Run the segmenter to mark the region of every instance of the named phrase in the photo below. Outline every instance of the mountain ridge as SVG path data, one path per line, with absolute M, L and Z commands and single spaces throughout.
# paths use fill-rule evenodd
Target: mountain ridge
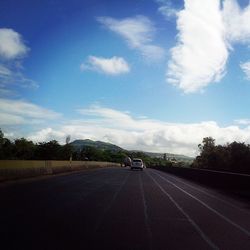
M 128 153 L 131 152 L 140 152 L 145 154 L 153 158 L 162 158 L 164 154 L 164 153 L 148 152 L 140 150 L 127 150 L 120 147 L 114 144 L 106 142 L 100 141 L 96 141 L 88 139 L 77 139 L 70 143 L 77 151 L 82 149 L 87 146 L 94 147 L 101 150 L 109 150 L 117 152 L 118 151 L 123 151 Z M 166 155 L 167 158 L 174 158 L 177 160 L 193 160 L 193 158 L 191 157 L 180 154 L 165 153 Z
M 95 141 L 88 139 L 77 139 L 70 143 L 73 147 L 79 150 L 80 148 L 80 150 L 84 147 L 89 146 L 104 150 L 107 149 L 107 150 L 116 151 L 125 151 L 124 149 L 114 144 L 109 143 L 107 142 L 99 141 Z

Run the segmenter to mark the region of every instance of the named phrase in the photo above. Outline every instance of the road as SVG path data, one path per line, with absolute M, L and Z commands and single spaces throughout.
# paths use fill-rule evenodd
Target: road
M 132 171 L 126 168 L 111 168 L 85 171 L 35 180 L 24 181 L 14 184 L 8 184 L 0 185 L 1 210 L 0 215 L 0 233 L 2 249 L 129 249 L 232 249 L 236 250 L 250 249 L 250 207 L 248 202 L 244 202 L 225 195 L 217 191 L 174 176 L 152 169 L 146 169 L 142 171 Z

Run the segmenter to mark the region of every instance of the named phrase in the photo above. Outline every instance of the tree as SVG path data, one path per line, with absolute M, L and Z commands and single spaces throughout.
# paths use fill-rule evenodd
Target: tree
M 99 159 L 101 155 L 100 149 L 99 151 L 97 148 L 90 146 L 85 146 L 81 151 L 81 157 L 85 159 L 87 158 L 88 160 L 95 161 Z
M 215 145 L 215 139 L 214 139 L 211 137 L 206 137 L 204 138 L 203 139 L 202 144 L 199 144 L 198 147 L 201 153 L 204 152 L 210 152 L 214 149 Z
M 4 134 L 0 128 L 0 159 L 13 159 L 13 148 L 14 150 L 13 144 L 10 140 L 4 137 Z
M 62 146 L 60 146 L 60 149 L 58 153 L 58 156 L 60 160 L 69 160 L 73 153 L 73 148 L 70 144 L 66 144 Z
M 16 159 L 25 160 L 29 160 L 33 159 L 34 155 L 34 151 L 35 147 L 34 143 L 31 141 L 26 140 L 25 138 L 20 138 L 22 139 L 17 139 L 15 140 L 14 149 L 14 156 Z
M 247 145 L 244 143 L 234 142 L 228 145 L 228 149 L 230 154 L 230 169 L 233 170 L 237 168 L 237 172 L 242 172 L 249 173 L 250 171 L 250 149 L 249 145 Z
M 0 128 L 0 146 L 3 142 L 4 138 L 4 134 Z
M 167 158 L 166 153 L 163 154 L 163 159 L 166 160 Z
M 4 141 L 4 134 L 0 128 L 0 159 L 3 159 L 4 157 L 3 147 Z
M 207 137 L 203 139 L 203 143 L 198 145 L 200 151 L 200 155 L 196 157 L 193 163 L 193 167 L 227 171 L 243 173 L 250 173 L 250 145 L 246 145 L 245 143 L 235 142 L 235 141 L 230 144 L 223 145 L 215 145 L 215 140 L 211 137 Z
M 214 152 L 215 150 L 215 140 L 211 137 L 207 137 L 203 138 L 202 144 L 199 144 L 198 147 L 200 151 L 199 166 L 201 168 L 214 168 L 211 166 L 214 166 L 216 159 Z
M 36 150 L 35 155 L 36 159 L 43 160 L 60 160 L 60 151 L 61 147 L 57 141 L 56 140 L 52 140 L 52 141 L 40 143 L 36 146 Z

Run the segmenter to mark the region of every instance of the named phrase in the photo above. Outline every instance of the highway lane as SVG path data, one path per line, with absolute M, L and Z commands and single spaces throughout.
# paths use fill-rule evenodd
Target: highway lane
M 250 249 L 250 207 L 248 202 L 234 199 L 214 190 L 160 171 L 149 169 L 142 171 L 132 171 L 127 168 L 113 168 L 86 171 L 36 180 L 21 182 L 9 185 L 0 185 L 0 229 L 1 245 L 6 249 Z

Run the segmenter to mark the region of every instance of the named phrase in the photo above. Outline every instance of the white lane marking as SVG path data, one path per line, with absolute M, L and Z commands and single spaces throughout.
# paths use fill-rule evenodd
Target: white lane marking
M 176 181 L 181 183 L 194 189 L 206 194 L 207 195 L 220 201 L 224 203 L 233 208 L 234 208 L 238 209 L 247 213 L 249 213 L 249 212 L 233 204 L 232 204 L 224 199 L 218 197 L 206 191 L 192 185 L 183 181 L 180 179 L 173 176 L 169 176 L 168 174 L 168 177 L 173 179 L 176 180 Z
M 99 190 L 110 183 L 111 180 L 115 180 L 117 178 L 113 176 L 112 175 L 110 179 L 104 179 L 106 180 L 102 182 L 104 183 L 102 184 L 97 187 L 93 189 L 90 188 L 90 189 L 89 193 L 83 194 L 81 191 L 80 194 L 80 199 L 82 200 L 87 199 L 85 198 Z M 87 184 L 92 184 L 94 183 L 96 187 L 96 180 L 92 180 L 94 181 L 89 181 L 84 183 L 84 185 Z
M 219 212 L 208 205 L 204 202 L 202 201 L 198 198 L 189 193 L 172 182 L 168 180 L 164 177 L 158 174 L 158 173 L 154 173 L 164 180 L 183 192 L 187 195 L 191 197 L 200 203 L 208 209 L 226 221 L 230 224 L 232 225 L 244 233 L 249 237 L 250 236 L 250 232 L 236 223 L 231 220 L 225 216 L 223 215 Z
M 163 188 L 151 175 L 147 173 L 147 174 L 155 183 L 160 189 L 174 204 L 179 210 L 187 219 L 190 223 L 204 240 L 206 241 L 206 243 L 214 249 L 219 249 L 209 238 L 201 229 L 192 219 L 184 210 L 173 198 L 170 194 L 166 192 Z
M 94 231 L 95 233 L 98 230 L 102 223 L 105 217 L 105 216 L 109 210 L 110 210 L 114 203 L 118 195 L 123 187 L 127 181 L 128 177 L 132 174 L 130 172 L 124 179 L 122 183 L 113 196 L 112 199 L 107 207 L 105 208 L 101 218 L 97 221 L 95 226 Z
M 143 203 L 144 211 L 145 222 L 148 235 L 150 244 L 150 249 L 153 249 L 153 244 L 152 246 L 153 241 L 152 232 L 149 224 L 148 209 L 147 202 L 146 204 L 145 194 L 142 181 L 141 175 L 139 175 L 140 188 L 141 190 Z

